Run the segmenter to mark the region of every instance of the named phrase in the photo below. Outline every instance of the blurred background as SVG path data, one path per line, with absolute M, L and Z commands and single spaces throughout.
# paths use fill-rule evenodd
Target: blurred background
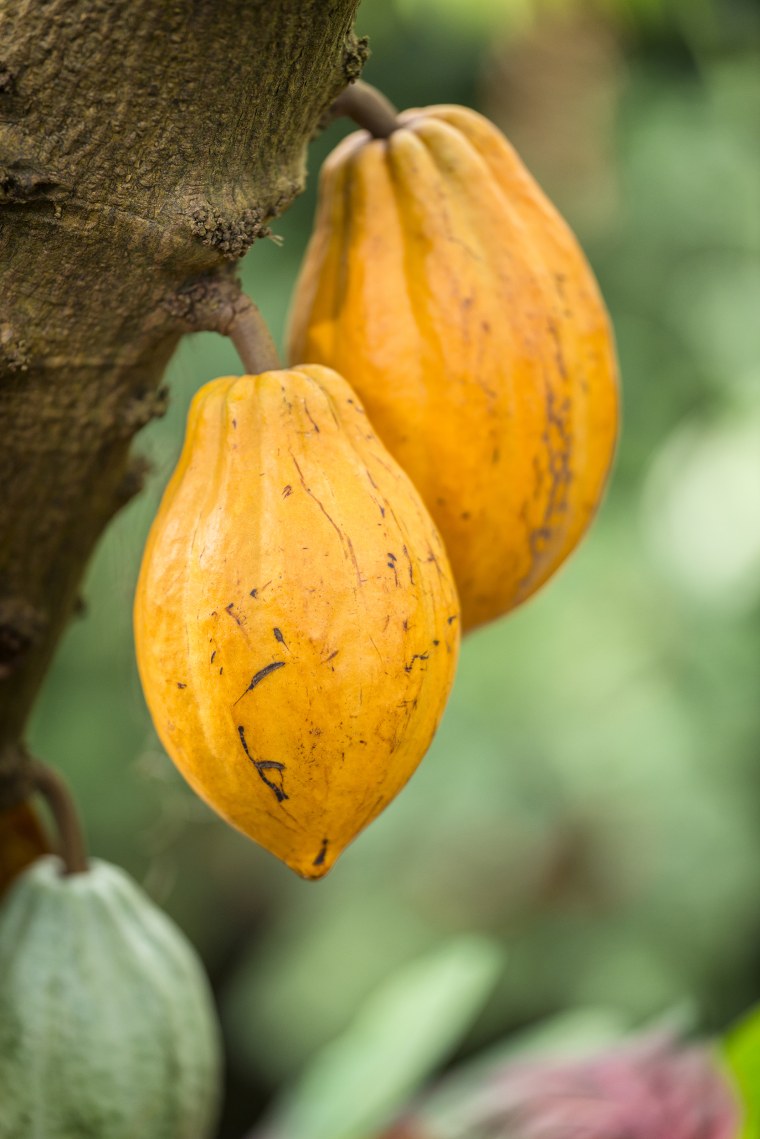
M 404 965 L 466 933 L 505 950 L 496 985 L 459 1047 L 460 1057 L 555 1013 L 591 1007 L 615 1010 L 633 1024 L 686 1005 L 705 1032 L 718 1031 L 760 996 L 760 4 L 747 0 L 363 0 L 357 30 L 371 36 L 372 56 L 364 75 L 401 107 L 453 101 L 481 109 L 504 130 L 581 239 L 597 274 L 615 323 L 623 378 L 624 421 L 614 477 L 595 527 L 567 567 L 523 610 L 467 638 L 451 703 L 430 753 L 400 798 L 357 840 L 325 882 L 306 884 L 216 818 L 186 787 L 160 748 L 144 706 L 133 656 L 130 607 L 145 535 L 179 451 L 188 402 L 201 383 L 240 368 L 223 338 L 204 334 L 184 340 L 169 369 L 170 411 L 137 441 L 154 465 L 148 488 L 111 526 L 87 575 L 84 615 L 71 626 L 38 705 L 30 741 L 35 752 L 67 773 L 82 806 L 93 852 L 125 866 L 184 929 L 203 955 L 219 1000 L 227 1047 L 228 1095 L 221 1136 L 238 1137 L 327 1041 L 345 1029 L 366 997 Z M 281 343 L 292 286 L 311 226 L 318 164 L 348 128 L 337 123 L 312 144 L 308 190 L 242 262 L 243 279 Z

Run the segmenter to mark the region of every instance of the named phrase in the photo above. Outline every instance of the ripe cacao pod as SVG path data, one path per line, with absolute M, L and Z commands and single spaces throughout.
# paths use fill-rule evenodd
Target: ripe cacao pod
M 616 364 L 611 329 L 594 277 L 572 233 L 540 190 L 502 134 L 481 115 L 461 107 L 438 106 L 404 112 L 389 138 L 373 139 L 365 132 L 352 133 L 329 157 L 322 170 L 315 227 L 294 297 L 290 333 L 290 357 L 335 367 L 356 388 L 380 437 L 418 487 L 447 545 L 460 596 L 464 629 L 472 628 L 519 605 L 549 577 L 577 544 L 598 505 L 614 451 L 618 412 Z
M 85 1136 L 121 1139 L 203 1139 L 212 1133 L 217 1114 L 220 1076 L 219 1032 L 207 983 L 194 951 L 178 930 L 119 867 L 93 860 L 90 871 L 64 877 L 59 859 L 45 855 L 17 878 L 0 907 L 0 1139 L 73 1139 Z
M 414 487 L 378 440 L 354 391 L 331 370 L 315 366 L 217 380 L 200 389 L 191 406 L 184 449 L 153 525 L 145 551 L 134 608 L 137 658 L 146 699 L 163 745 L 192 786 L 223 817 L 307 878 L 321 878 L 351 839 L 379 813 L 407 781 L 427 749 L 444 708 L 455 670 L 459 637 L 458 599 L 440 536 Z

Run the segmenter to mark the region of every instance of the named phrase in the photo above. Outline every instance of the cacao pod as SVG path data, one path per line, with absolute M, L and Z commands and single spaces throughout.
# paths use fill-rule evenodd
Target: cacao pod
M 321 878 L 351 839 L 381 811 L 406 782 L 427 750 L 445 705 L 455 671 L 459 637 L 458 599 L 440 536 L 415 489 L 375 435 L 358 398 L 341 376 L 315 366 L 217 380 L 200 389 L 191 406 L 184 449 L 149 535 L 136 595 L 135 628 L 138 663 L 147 702 L 164 747 L 195 790 L 226 819 L 307 878 Z
M 220 1060 L 219 1033 L 207 983 L 193 949 L 170 921 L 119 867 L 93 860 L 89 872 L 63 876 L 59 859 L 46 855 L 18 877 L 0 906 L 0 1139 L 79 1139 L 88 1136 L 116 1139 L 203 1139 L 211 1134 L 217 1113 Z
M 294 297 L 290 333 L 290 356 L 335 367 L 356 388 L 380 437 L 418 487 L 446 542 L 459 592 L 465 630 L 492 619 L 520 604 L 545 582 L 578 543 L 599 502 L 613 453 L 618 419 L 617 373 L 611 328 L 594 277 L 574 237 L 497 128 L 475 112 L 460 107 L 440 106 L 404 112 L 390 137 L 374 140 L 365 131 L 352 134 L 328 157 L 321 174 L 316 223 Z

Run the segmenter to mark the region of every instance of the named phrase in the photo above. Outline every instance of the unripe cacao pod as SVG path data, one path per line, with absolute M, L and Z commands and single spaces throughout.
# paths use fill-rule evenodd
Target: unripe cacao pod
M 59 859 L 45 855 L 17 878 L 0 907 L 0 1139 L 80 1139 L 85 1136 L 121 1139 L 204 1139 L 212 1133 L 217 1114 L 220 1060 L 219 1032 L 207 983 L 196 954 L 173 924 L 118 867 L 94 860 L 89 871 L 64 877 Z
M 407 781 L 427 749 L 444 708 L 455 670 L 459 637 L 458 599 L 440 536 L 414 487 L 378 440 L 354 391 L 329 369 L 315 366 L 216 380 L 197 393 L 190 412 L 184 449 L 153 525 L 146 548 L 136 596 L 135 627 L 138 664 L 147 702 L 164 747 L 195 790 L 224 818 L 308 878 L 322 877 L 351 839 L 379 813 Z
M 445 540 L 459 591 L 464 628 L 472 628 L 519 605 L 547 579 L 578 543 L 600 499 L 616 441 L 618 409 L 616 365 L 611 328 L 594 277 L 575 239 L 500 132 L 479 114 L 461 107 L 439 106 L 402 113 L 399 128 L 382 140 L 359 131 L 343 141 L 323 165 L 316 222 L 294 298 L 290 332 L 290 357 L 334 366 L 356 388 L 380 437 L 418 487 Z

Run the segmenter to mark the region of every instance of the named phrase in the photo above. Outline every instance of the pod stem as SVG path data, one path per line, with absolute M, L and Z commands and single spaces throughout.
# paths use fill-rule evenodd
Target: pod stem
M 230 322 L 219 330 L 231 339 L 247 372 L 253 376 L 269 370 L 277 370 L 282 367 L 276 346 L 266 323 L 259 309 L 249 297 L 241 292 L 235 302 Z
M 332 110 L 335 115 L 352 119 L 357 125 L 366 129 L 376 138 L 381 139 L 387 138 L 400 127 L 397 110 L 389 100 L 376 88 L 358 79 L 346 88 L 333 103 Z
M 87 872 L 89 868 L 86 846 L 78 812 L 70 789 L 61 775 L 38 760 L 33 760 L 29 767 L 33 787 L 45 800 L 53 817 L 59 838 L 60 852 L 64 865 L 64 874 L 69 875 Z

